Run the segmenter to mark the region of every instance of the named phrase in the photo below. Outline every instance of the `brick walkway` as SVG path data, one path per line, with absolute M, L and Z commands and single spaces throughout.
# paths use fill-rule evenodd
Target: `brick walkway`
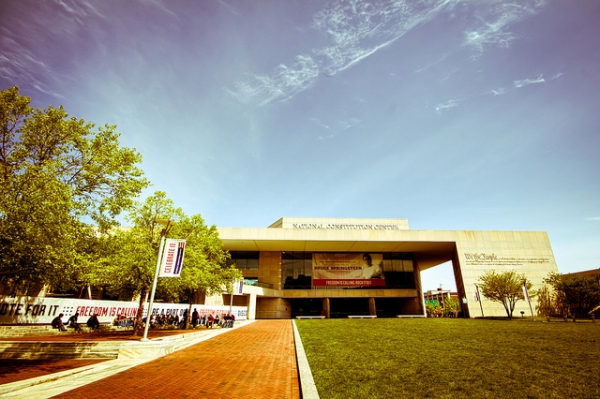
M 279 398 L 300 399 L 294 344 L 292 320 L 261 320 L 153 361 L 141 365 L 126 371 L 57 396 L 56 398 L 195 398 L 203 397 L 220 398 Z

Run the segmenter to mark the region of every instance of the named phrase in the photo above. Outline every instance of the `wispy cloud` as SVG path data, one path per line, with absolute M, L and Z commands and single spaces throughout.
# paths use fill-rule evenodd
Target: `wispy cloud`
M 291 65 L 281 64 L 268 75 L 253 75 L 235 84 L 228 92 L 241 102 L 265 105 L 275 100 L 285 100 L 308 88 L 322 75 L 332 76 L 351 67 L 393 43 L 412 29 L 436 16 L 443 10 L 459 0 L 437 0 L 425 2 L 402 2 L 391 0 L 380 0 L 372 2 L 332 2 L 330 7 L 323 9 L 314 16 L 312 27 L 318 31 L 326 33 L 330 40 L 330 44 L 313 50 L 307 54 L 298 55 Z
M 539 78 L 531 79 L 527 79 L 514 81 L 514 85 L 516 88 L 520 88 L 529 85 L 533 84 L 544 83 L 545 81 L 542 74 L 541 74 L 537 77 Z
M 485 1 L 486 11 L 485 15 L 478 15 L 480 25 L 474 29 L 465 32 L 465 45 L 470 46 L 481 52 L 488 46 L 493 46 L 508 47 L 515 38 L 512 32 L 508 30 L 511 25 L 535 13 L 545 2 L 545 0 L 531 0 L 506 2 L 506 0 L 497 0 L 493 1 Z
M 455 100 L 450 100 L 446 102 L 438 105 L 437 105 L 435 109 L 437 112 L 441 112 L 455 107 L 458 107 L 459 103 Z
M 600 216 L 596 216 L 594 217 L 589 217 L 584 220 L 588 221 L 595 222 L 600 222 Z
M 327 135 L 322 135 L 318 136 L 319 140 L 331 139 L 344 132 L 352 128 L 361 123 L 360 119 L 353 117 L 346 120 L 340 120 L 329 123 L 323 122 L 319 119 L 314 117 L 308 119 L 313 122 L 323 129 L 331 133 Z
M 491 91 L 494 96 L 501 95 L 505 94 L 505 89 L 503 88 L 500 88 L 496 89 L 492 89 Z

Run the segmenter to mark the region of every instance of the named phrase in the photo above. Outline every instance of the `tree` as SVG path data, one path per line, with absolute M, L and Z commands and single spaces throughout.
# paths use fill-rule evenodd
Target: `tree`
M 126 218 L 134 224 L 132 228 L 114 230 L 104 235 L 104 256 L 97 263 L 97 267 L 90 270 L 87 276 L 87 281 L 92 285 L 107 287 L 109 293 L 132 297 L 139 296 L 139 303 L 136 321 L 135 335 L 143 335 L 143 329 L 142 316 L 147 297 L 152 287 L 157 260 L 157 256 L 161 234 L 164 227 L 157 221 L 162 220 L 176 221 L 184 214 L 180 208 L 175 208 L 173 201 L 168 199 L 165 192 L 157 191 L 143 202 L 135 202 Z M 167 235 L 172 227 L 167 226 Z
M 555 293 L 555 301 L 560 308 L 574 316 L 578 314 L 587 314 L 600 304 L 600 277 L 594 276 L 561 275 L 557 273 L 550 273 L 548 277 L 544 279 L 544 282 L 552 286 Z
M 532 284 L 526 278 L 524 274 L 519 274 L 513 270 L 500 273 L 492 270 L 479 277 L 480 284 L 479 287 L 483 295 L 490 300 L 502 303 L 509 318 L 512 318 L 515 305 L 518 300 L 524 300 L 523 285 L 525 284 L 530 296 L 533 296 L 535 293 L 531 291 Z
M 175 221 L 166 231 L 169 238 L 186 238 L 186 246 L 183 269 L 179 278 L 160 278 L 156 297 L 176 302 L 187 300 L 191 305 L 199 293 L 212 294 L 226 291 L 230 281 L 241 274 L 237 269 L 225 267 L 229 254 L 222 249 L 223 246 L 215 226 L 207 227 L 200 215 L 186 216 L 180 208 L 176 208 L 172 200 L 168 199 L 165 192 L 158 191 L 141 203 L 137 203 L 127 217 L 134 225 L 131 229 L 115 231 L 104 238 L 106 256 L 99 262 L 99 266 L 90 273 L 89 280 L 92 284 L 106 286 L 113 294 L 130 295 L 140 295 L 135 335 L 143 335 L 142 316 L 147 296 L 151 291 L 157 259 L 160 239 L 163 228 L 157 221 L 163 219 Z
M 449 296 L 445 298 L 444 299 L 444 313 L 447 315 L 453 314 L 451 315 L 456 316 L 458 311 L 459 311 L 459 304 L 458 300 L 454 299 Z
M 24 293 L 34 287 L 46 284 L 64 288 L 74 284 L 79 275 L 88 268 L 97 237 L 90 224 L 94 222 L 103 230 L 116 223 L 115 219 L 148 184 L 137 164 L 141 161 L 141 156 L 133 149 L 120 147 L 115 126 L 105 125 L 94 132 L 94 124 L 69 116 L 62 107 L 33 110 L 29 105 L 30 98 L 19 94 L 18 86 L 0 92 L 0 277 Z
M 550 321 L 550 317 L 557 312 L 555 304 L 553 299 L 552 294 L 545 284 L 543 287 L 539 289 L 537 294 L 538 302 L 536 308 L 537 314 L 540 316 L 546 317 L 547 320 Z
M 230 255 L 222 249 L 223 244 L 218 235 L 218 231 L 215 225 L 207 227 L 199 213 L 190 217 L 184 215 L 173 229 L 173 236 L 186 239 L 185 266 L 182 270 L 180 277 L 165 279 L 163 286 L 168 287 L 167 291 L 172 296 L 172 300 L 187 300 L 189 304 L 185 325 L 189 325 L 192 308 L 192 303 L 198 302 L 200 295 L 210 295 L 225 292 L 232 294 L 231 290 L 233 281 L 242 277 L 242 273 L 233 266 L 227 267 L 226 262 Z

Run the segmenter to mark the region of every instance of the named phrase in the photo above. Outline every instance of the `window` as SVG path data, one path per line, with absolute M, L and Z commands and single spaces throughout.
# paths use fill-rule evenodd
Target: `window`
M 241 251 L 230 251 L 231 259 L 227 259 L 227 266 L 234 265 L 237 269 L 242 270 L 258 270 L 259 262 L 259 252 Z
M 312 284 L 312 253 L 302 252 L 282 252 L 282 281 L 284 289 L 310 289 Z

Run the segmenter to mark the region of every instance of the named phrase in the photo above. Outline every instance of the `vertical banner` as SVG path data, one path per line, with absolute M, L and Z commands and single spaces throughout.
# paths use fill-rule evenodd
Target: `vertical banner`
M 234 281 L 234 290 L 233 294 L 236 295 L 241 295 L 243 294 L 243 290 L 244 278 L 237 280 Z
M 159 275 L 159 277 L 179 277 L 181 272 L 184 258 L 185 245 L 186 241 L 185 239 L 166 239 L 165 247 L 163 251 L 163 255 Z

